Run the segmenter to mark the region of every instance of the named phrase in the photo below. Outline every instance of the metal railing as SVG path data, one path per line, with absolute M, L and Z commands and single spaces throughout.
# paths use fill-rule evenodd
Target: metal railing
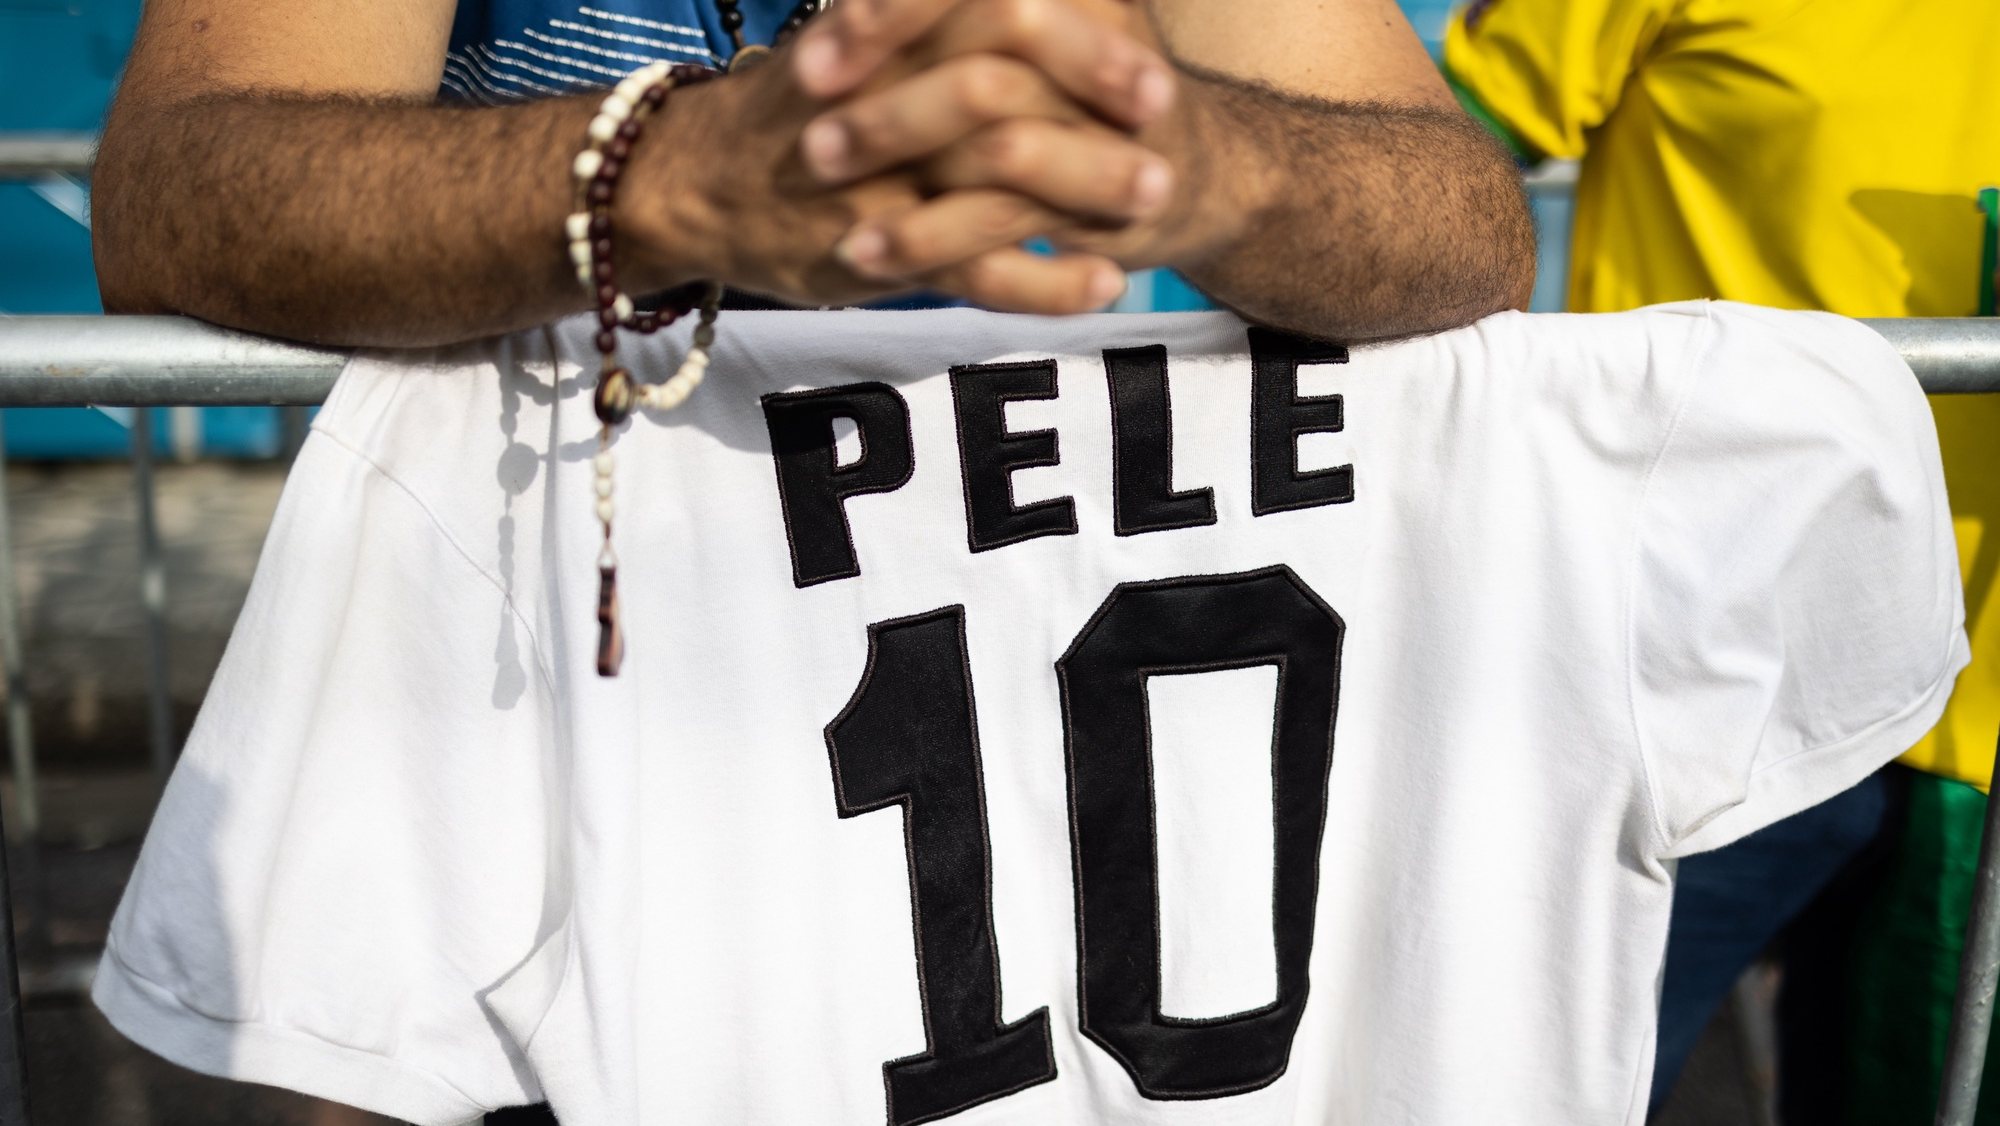
M 322 402 L 347 359 L 346 354 L 219 328 L 181 317 L 0 316 L 0 408 L 41 406 L 310 405 Z M 1896 347 L 1930 394 L 2000 392 L 2000 318 L 1907 318 L 1862 320 Z
M 1580 162 L 1564 160 L 1547 160 L 1523 173 L 1523 187 L 1531 197 L 1550 197 L 1567 196 L 1573 194 L 1580 175 Z
M 0 407 L 92 405 L 149 407 L 172 405 L 314 405 L 323 400 L 347 359 L 345 353 L 302 346 L 218 328 L 185 318 L 158 316 L 111 317 L 29 316 L 0 319 Z
M 0 407 L 222 405 L 307 405 L 322 402 L 346 361 L 345 353 L 296 345 L 171 317 L 0 316 Z M 1936 1122 L 1941 1126 L 1971 1126 L 1978 1097 L 1996 987 L 2000 985 L 2000 801 L 1989 802 Z M 1930 393 L 2000 393 L 2000 318 L 1866 320 L 1897 348 Z M 22 643 L 8 532 L 4 478 L 0 476 L 0 660 L 6 661 L 7 721 L 16 786 L 15 821 L 32 848 L 36 823 L 35 762 L 21 662 Z M 0 1018 L 0 1126 L 27 1124 L 18 981 L 10 916 L 0 934 L 0 959 L 7 969 L 0 999 L 10 1012 Z M 0 863 L 0 911 L 8 910 L 7 872 Z M 134 468 L 144 474 L 147 459 L 140 456 Z M 153 676 L 163 676 L 164 664 L 154 662 Z
M 23 179 L 55 175 L 87 175 L 94 160 L 97 137 L 93 134 L 76 132 L 8 132 L 0 135 L 0 180 Z

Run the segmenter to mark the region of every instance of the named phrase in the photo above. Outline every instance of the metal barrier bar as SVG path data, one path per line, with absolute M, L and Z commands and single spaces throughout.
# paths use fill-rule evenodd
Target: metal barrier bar
M 136 409 L 131 430 L 136 508 L 140 543 L 140 592 L 145 624 L 148 670 L 148 725 L 151 762 L 157 781 L 164 786 L 171 770 L 175 754 L 171 724 L 171 701 L 167 677 L 166 579 L 163 550 L 158 528 L 154 477 L 153 408 Z
M 1566 196 L 1574 193 L 1580 173 L 1580 162 L 1564 160 L 1548 160 L 1526 171 L 1522 178 L 1524 189 L 1532 198 Z
M 4 664 L 6 700 L 6 723 L 12 772 L 15 784 L 15 829 L 24 842 L 32 843 L 39 837 L 40 809 L 30 717 L 30 704 L 21 641 L 18 594 L 13 565 L 11 530 L 4 476 L 5 459 L 4 433 L 0 431 L 0 664 Z
M 181 317 L 0 316 L 0 406 L 117 405 L 121 406 L 317 404 L 325 398 L 346 359 L 345 353 L 310 348 L 219 328 Z
M 14 789 L 14 829 L 19 842 L 18 868 L 10 873 L 0 856 L 0 899 L 11 910 L 17 888 L 24 907 L 26 946 L 33 952 L 47 947 L 49 913 L 41 857 L 41 804 L 19 615 L 19 603 L 6 492 L 4 439 L 0 437 L 0 663 L 4 663 L 6 693 L 6 727 Z M 13 918 L 11 912 L 0 917 L 0 925 L 6 925 L 7 955 L 12 958 Z M 5 1000 L 18 1002 L 18 986 L 9 978 Z M 4 1090 L 0 1092 L 0 1126 L 8 1122 Z M 0 1042 L 0 1067 L 5 1065 L 6 1044 Z
M 38 179 L 50 175 L 87 175 L 95 158 L 96 137 L 92 134 L 75 132 L 10 133 L 0 134 L 0 180 Z
M 0 964 L 5 966 L 4 981 L 0 981 L 0 1004 L 6 1011 L 0 1015 L 0 1126 L 30 1126 L 27 1095 L 24 1017 L 15 944 L 13 917 L 5 851 L 0 848 Z
M 211 326 L 181 317 L 0 316 L 0 407 L 87 405 L 122 406 L 207 405 L 311 405 L 323 401 L 346 359 L 345 352 L 303 346 Z M 1929 393 L 2000 392 L 2000 318 L 1912 318 L 1864 320 L 1897 347 Z
M 1903 355 L 1929 394 L 2000 392 L 2000 318 L 1960 318 L 1863 319 L 1864 323 L 1885 337 Z
M 41 909 L 39 849 L 39 802 L 18 613 L 10 525 L 6 508 L 4 435 L 0 432 L 0 662 L 4 662 L 7 731 L 15 786 L 16 818 L 34 909 L 34 930 L 39 933 L 47 914 Z M 27 1097 L 24 1017 L 12 905 L 14 884 L 7 863 L 4 832 L 0 832 L 0 968 L 0 1004 L 6 1011 L 0 1019 L 0 1126 L 30 1126 Z
M 1962 953 L 1940 1089 L 1936 1126 L 1971 1126 L 1975 1122 L 1993 1014 L 1996 987 L 2000 987 L 2000 801 L 1989 797 L 1975 876 L 1965 946 Z M 1996 749 L 1996 766 L 2000 768 L 2000 749 Z

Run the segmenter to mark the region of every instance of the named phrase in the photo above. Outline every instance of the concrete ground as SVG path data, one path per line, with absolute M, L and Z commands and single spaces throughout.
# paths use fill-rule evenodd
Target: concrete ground
M 8 466 L 16 574 L 22 601 L 26 671 L 41 776 L 42 842 L 37 849 L 11 844 L 15 920 L 28 996 L 26 1016 L 31 1098 L 35 1122 L 48 1126 L 377 1126 L 387 1120 L 353 1114 L 285 1092 L 204 1078 L 167 1064 L 122 1040 L 91 1007 L 82 992 L 152 809 L 158 786 L 147 767 L 145 623 L 140 601 L 136 519 L 129 469 L 116 465 Z M 184 737 L 243 598 L 282 480 L 282 469 L 268 464 L 204 463 L 160 468 L 157 503 L 167 571 L 169 671 L 176 739 Z M 1660 1126 L 1771 1126 L 1752 1074 L 1760 1023 L 1754 990 L 1749 1005 L 1724 1007 L 1659 1121 Z M 12 781 L 0 793 L 0 810 L 14 817 Z

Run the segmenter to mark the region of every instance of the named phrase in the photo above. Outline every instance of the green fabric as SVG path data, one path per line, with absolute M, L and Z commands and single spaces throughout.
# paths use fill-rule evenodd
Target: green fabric
M 1996 278 L 1996 271 L 2000 269 L 2000 188 L 1987 187 L 1979 193 L 1978 204 L 1984 216 L 1978 312 L 1982 317 L 2000 314 L 2000 300 L 1996 300 L 1996 287 L 2000 287 L 2000 278 Z
M 1926 1126 L 1933 1120 L 1987 799 L 1977 789 L 1956 781 L 1911 771 L 1907 816 L 1886 874 L 1857 927 L 1848 984 L 1852 1025 L 1845 1068 L 1830 1069 L 1826 1080 L 1844 1085 L 1845 1126 Z M 1976 1121 L 1983 1126 L 2000 1125 L 2000 1037 L 1989 1045 L 1985 1084 Z
M 1528 166 L 1539 162 L 1544 158 L 1521 139 L 1505 124 L 1489 111 L 1473 92 L 1459 82 L 1446 71 L 1445 77 L 1449 87 L 1467 113 L 1505 144 L 1517 161 Z

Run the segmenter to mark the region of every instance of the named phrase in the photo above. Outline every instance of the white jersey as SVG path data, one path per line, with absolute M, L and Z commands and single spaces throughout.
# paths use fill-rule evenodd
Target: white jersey
M 597 677 L 591 322 L 578 321 L 479 345 L 354 361 L 318 420 L 286 491 L 247 605 L 114 925 L 95 995 L 117 1027 L 171 1060 L 440 1126 L 546 1096 L 567 1126 L 852 1126 L 1640 1124 L 1676 857 L 1717 846 L 1837 793 L 1900 753 L 1934 722 L 1966 657 L 1956 557 L 1927 403 L 1894 350 L 1864 327 L 1830 316 L 1691 303 L 1606 317 L 1504 315 L 1434 338 L 1348 351 L 1251 329 L 1227 314 L 1030 320 L 972 312 L 726 315 L 711 380 L 676 413 L 632 421 L 617 437 L 616 535 L 628 652 L 621 677 Z M 686 330 L 633 350 L 642 376 L 666 375 Z

